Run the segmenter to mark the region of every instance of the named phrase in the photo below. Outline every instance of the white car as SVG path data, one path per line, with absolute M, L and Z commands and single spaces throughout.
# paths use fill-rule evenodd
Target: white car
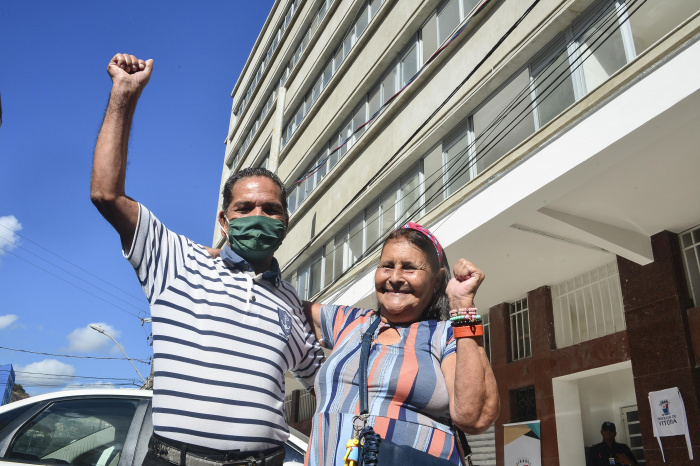
M 151 411 L 152 392 L 145 390 L 93 390 L 58 391 L 11 403 L 0 407 L 0 466 L 9 465 L 20 466 L 30 464 L 71 464 L 81 466 L 140 466 L 146 454 L 148 442 L 152 432 Z M 302 465 L 308 437 L 291 428 L 291 435 L 285 446 L 286 454 L 284 466 Z

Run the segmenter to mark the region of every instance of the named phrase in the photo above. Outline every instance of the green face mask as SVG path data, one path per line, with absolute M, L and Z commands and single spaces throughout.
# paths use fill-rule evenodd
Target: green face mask
M 248 216 L 233 219 L 229 222 L 228 237 L 229 243 L 233 251 L 249 262 L 260 262 L 267 258 L 275 252 L 281 244 L 285 236 L 286 228 L 285 224 L 280 220 L 264 216 Z

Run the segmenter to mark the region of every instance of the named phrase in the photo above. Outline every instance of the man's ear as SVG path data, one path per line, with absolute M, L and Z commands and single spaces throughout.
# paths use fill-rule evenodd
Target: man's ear
M 218 220 L 220 225 L 223 229 L 224 231 L 228 231 L 228 223 L 225 217 L 225 212 L 224 210 L 220 210 L 218 214 Z

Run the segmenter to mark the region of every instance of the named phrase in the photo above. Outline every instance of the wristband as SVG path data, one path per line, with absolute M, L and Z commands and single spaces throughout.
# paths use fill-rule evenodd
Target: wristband
M 464 325 L 453 327 L 453 334 L 455 338 L 459 339 L 459 338 L 483 336 L 483 325 Z

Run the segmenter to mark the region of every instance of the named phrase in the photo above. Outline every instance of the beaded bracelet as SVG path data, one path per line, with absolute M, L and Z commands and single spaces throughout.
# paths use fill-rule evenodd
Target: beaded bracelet
M 482 324 L 482 320 L 481 316 L 477 312 L 477 308 L 473 307 L 471 308 L 463 308 L 455 310 L 450 310 L 450 322 L 453 327 L 465 326 L 478 325 Z
M 475 315 L 477 311 L 477 307 L 473 307 L 469 308 L 462 308 L 450 311 L 450 316 L 465 315 Z
M 483 336 L 483 325 L 463 325 L 459 326 L 453 327 L 453 334 L 455 338 L 459 339 L 459 338 Z

